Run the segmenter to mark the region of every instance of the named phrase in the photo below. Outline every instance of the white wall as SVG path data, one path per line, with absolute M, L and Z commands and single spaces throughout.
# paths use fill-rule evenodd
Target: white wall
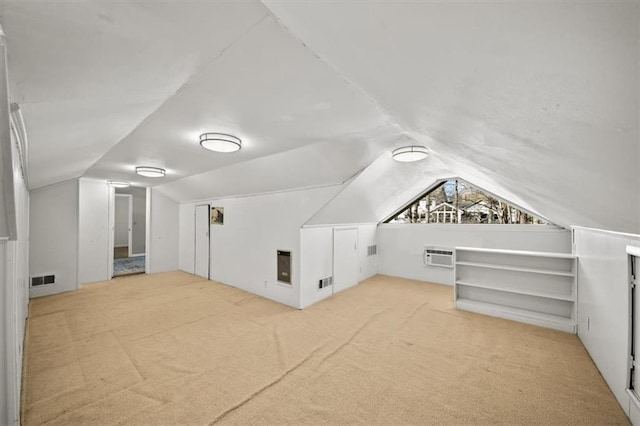
M 151 187 L 147 194 L 149 198 L 148 203 L 150 207 L 149 234 L 147 239 L 148 243 L 147 248 L 147 273 L 153 273 L 178 270 L 178 249 L 179 245 L 178 230 L 179 225 L 178 214 L 178 204 L 158 190 Z
M 109 256 L 110 244 L 108 220 L 109 222 L 109 187 L 104 180 L 81 178 L 79 182 L 79 219 L 78 230 L 79 234 L 78 251 L 78 281 L 80 285 L 91 282 L 110 280 Z
M 443 284 L 453 285 L 453 269 L 437 267 L 424 267 L 423 262 L 423 245 L 430 245 L 451 248 L 459 246 L 563 252 L 571 252 L 571 237 L 569 231 L 558 227 L 541 225 L 482 225 L 460 224 L 456 225 L 432 224 L 381 224 L 378 228 L 379 273 L 382 274 Z
M 56 284 L 37 287 L 30 289 L 30 297 L 34 297 L 76 290 L 78 285 L 78 180 L 74 179 L 31 191 L 30 220 L 30 276 L 56 274 Z
M 317 210 L 336 194 L 340 187 L 337 186 L 243 197 L 211 200 L 210 204 L 215 207 L 224 207 L 224 225 L 211 225 L 211 279 L 230 285 L 296 308 L 300 306 L 300 226 Z M 180 268 L 188 272 L 193 272 L 194 218 L 194 206 L 205 202 L 194 202 L 181 205 L 180 222 Z M 292 254 L 292 285 L 278 283 L 276 275 L 276 258 L 277 250 L 290 250 Z
M 630 401 L 625 391 L 627 383 L 627 365 L 629 345 L 629 290 L 626 245 L 640 247 L 640 235 L 623 234 L 612 232 L 574 227 L 575 251 L 578 257 L 578 335 L 609 386 L 627 414 L 630 414 Z
M 132 254 L 136 255 L 145 253 L 146 233 L 146 188 L 138 187 L 131 187 L 127 188 L 116 188 L 115 191 L 118 194 L 131 194 L 133 197 L 133 215 L 132 238 Z
M 333 275 L 333 229 L 348 228 L 358 228 L 358 255 L 359 281 L 362 281 L 376 274 L 378 270 L 378 256 L 367 256 L 367 246 L 376 244 L 376 224 L 361 224 L 359 225 L 329 226 L 321 226 L 303 227 L 300 231 L 301 262 L 300 275 L 301 288 L 300 307 L 305 308 L 333 294 L 333 287 L 329 286 L 319 290 L 318 285 L 319 280 Z
M 29 193 L 22 175 L 18 153 L 12 134 L 5 142 L 10 142 L 9 147 L 12 181 L 12 201 L 4 206 L 12 206 L 12 211 L 6 213 L 3 208 L 1 214 L 8 213 L 15 218 L 15 235 L 0 235 L 0 293 L 1 297 L 0 310 L 0 424 L 19 424 L 23 348 L 26 318 L 28 313 L 29 259 Z

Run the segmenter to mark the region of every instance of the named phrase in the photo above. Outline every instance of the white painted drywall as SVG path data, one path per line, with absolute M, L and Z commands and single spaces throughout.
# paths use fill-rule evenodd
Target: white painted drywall
M 300 307 L 305 308 L 319 301 L 332 295 L 333 288 L 329 286 L 319 290 L 318 285 L 319 280 L 333 275 L 333 227 L 310 227 L 300 229 L 301 262 L 300 275 L 301 296 Z
M 629 397 L 625 391 L 627 384 L 627 365 L 629 345 L 629 295 L 627 245 L 640 247 L 640 235 L 622 234 L 612 232 L 574 227 L 575 252 L 578 256 L 578 335 L 618 401 L 629 416 Z
M 15 233 L 12 240 L 8 240 L 9 235 L 0 235 L 0 293 L 2 297 L 0 312 L 0 424 L 20 425 L 20 402 L 24 335 L 25 331 L 25 321 L 28 311 L 29 261 L 29 193 L 23 177 L 17 148 L 13 133 L 6 139 L 2 139 L 1 143 L 7 143 L 10 165 L 8 172 L 12 173 L 12 202 L 4 205 L 13 207 L 10 214 L 15 220 Z M 8 124 L 4 120 L 0 120 L 0 126 Z
M 180 266 L 184 271 L 193 272 L 193 251 L 194 239 L 194 206 L 208 201 L 213 207 L 224 207 L 224 225 L 211 225 L 211 279 L 230 285 L 296 308 L 300 307 L 300 226 L 316 211 L 337 193 L 341 186 L 329 187 L 276 193 L 245 197 L 208 200 L 182 204 L 180 208 L 180 246 L 186 249 L 180 253 Z M 276 258 L 277 250 L 290 250 L 292 254 L 292 285 L 278 283 L 276 275 Z
M 455 225 L 433 224 L 381 224 L 378 228 L 378 272 L 382 274 L 443 284 L 454 285 L 453 269 L 438 267 L 424 267 L 423 262 L 423 251 L 424 245 L 438 246 L 450 248 L 460 246 L 559 252 L 571 252 L 571 240 L 569 231 L 558 227 L 542 225 L 470 225 L 465 224 Z
M 111 249 L 109 245 L 109 187 L 104 180 L 81 178 L 79 182 L 79 219 L 78 230 L 79 236 L 78 249 L 78 281 L 79 285 L 92 282 L 103 281 L 110 279 L 109 272 L 109 253 Z
M 81 175 L 119 141 L 131 134 L 136 126 L 145 121 L 169 99 L 191 84 L 190 80 L 208 67 L 215 67 L 230 45 L 237 42 L 269 12 L 258 2 L 164 2 L 140 4 L 128 2 L 41 3 L 19 2 L 3 5 L 2 22 L 12 54 L 10 68 L 12 96 L 28 106 L 26 120 L 30 127 L 30 173 L 35 188 Z M 228 81 L 219 81 L 222 89 L 229 87 L 229 96 L 223 98 L 219 91 L 215 99 L 222 104 L 235 98 L 240 105 L 256 90 L 247 90 L 244 96 L 237 96 L 243 86 L 230 86 Z M 159 144 L 149 139 L 150 144 L 142 148 L 140 152 L 153 159 L 180 157 L 180 152 L 162 151 Z M 104 179 L 121 179 L 135 157 L 117 158 Z M 192 121 L 175 120 L 174 124 L 193 132 L 197 128 Z M 204 103 L 211 103 L 210 97 L 201 94 L 213 92 L 202 88 L 193 88 Z M 123 180 L 141 180 L 153 185 L 158 183 L 132 174 Z M 250 72 L 246 80 L 256 82 L 256 87 L 264 85 Z M 177 140 L 163 131 L 162 138 Z M 279 70 L 279 61 L 272 61 L 274 69 Z M 54 39 L 56 55 L 50 55 Z M 265 55 L 265 62 L 273 59 L 273 55 Z M 229 75 L 237 74 L 237 69 L 231 68 Z M 215 114 L 202 121 L 208 123 Z
M 153 273 L 178 270 L 178 249 L 179 245 L 178 230 L 179 223 L 178 216 L 178 203 L 168 197 L 158 190 L 152 188 L 146 193 L 150 200 L 150 234 L 148 240 L 150 244 L 147 255 L 147 273 Z
M 391 154 L 387 152 L 378 158 L 348 184 L 339 194 L 313 216 L 305 225 L 329 225 L 351 223 L 376 223 L 382 220 L 423 192 L 438 179 L 452 176 L 452 172 L 438 160 L 435 156 L 431 156 L 425 160 L 417 163 L 400 163 L 393 160 Z M 409 140 L 402 140 L 406 143 L 411 144 L 416 142 Z
M 634 400 L 630 400 L 629 403 L 629 411 L 628 416 L 630 420 L 633 425 L 639 425 L 640 423 L 640 406 Z
M 125 194 L 119 195 L 116 192 L 115 199 L 114 224 L 114 247 L 128 247 L 129 239 L 129 211 L 130 203 L 132 203 L 132 197 Z
M 0 342 L 0 366 L 2 373 L 0 377 L 0 407 L 0 418 L 4 421 L 8 420 L 11 403 L 8 401 L 11 397 L 12 390 L 8 387 L 15 387 L 15 382 L 10 378 L 9 353 L 15 345 L 16 334 L 7 331 L 13 318 L 12 312 L 8 311 L 4 312 L 7 308 L 3 302 L 2 308 L 4 314 L 0 316 L 0 335 L 2 338 Z M 7 263 L 10 258 L 7 247 L 8 240 L 6 237 L 0 240 L 0 281 L 3 289 L 13 287 L 15 284 L 14 278 L 10 276 L 7 270 Z M 5 297 L 5 291 L 3 291 L 1 296 Z M 1 231 L 7 232 L 6 228 Z
M 359 87 L 415 140 L 433 150 L 458 176 L 470 178 L 498 195 L 510 191 L 539 214 L 562 226 L 579 225 L 631 232 L 640 232 L 638 150 L 639 130 L 639 2 L 457 2 L 437 1 L 305 2 L 265 0 L 265 4 L 291 32 L 351 82 Z M 363 189 L 373 195 L 379 188 Z
M 311 227 L 304 227 L 300 230 L 301 258 L 301 294 L 300 307 L 305 308 L 332 295 L 333 291 L 331 286 L 318 290 L 318 284 L 319 280 L 333 275 L 333 230 L 342 228 L 338 226 L 313 226 Z M 378 255 L 367 256 L 367 247 L 376 244 L 376 224 L 359 224 L 357 225 L 346 225 L 346 227 L 356 227 L 358 231 L 358 267 L 359 275 L 358 280 L 362 281 L 378 273 Z
M 36 287 L 30 290 L 31 297 L 41 296 L 76 290 L 78 286 L 78 179 L 73 179 L 31 191 L 30 220 L 30 276 L 38 276 L 52 274 L 56 275 L 56 284 Z
M 115 188 L 115 194 L 131 194 L 133 197 L 133 215 L 132 238 L 132 255 L 145 254 L 146 232 L 146 188 L 138 187 L 131 187 L 127 188 Z

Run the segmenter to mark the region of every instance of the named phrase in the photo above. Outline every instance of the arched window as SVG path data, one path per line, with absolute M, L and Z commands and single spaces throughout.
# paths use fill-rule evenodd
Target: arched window
M 451 223 L 474 224 L 549 224 L 548 222 L 485 192 L 460 179 L 454 178 L 442 180 L 385 221 L 385 223 Z

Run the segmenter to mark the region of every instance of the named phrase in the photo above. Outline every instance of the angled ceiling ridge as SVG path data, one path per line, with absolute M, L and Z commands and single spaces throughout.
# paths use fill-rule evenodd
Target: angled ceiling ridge
M 406 132 L 403 125 L 402 127 L 395 118 L 390 115 L 374 97 L 361 86 L 350 79 L 339 69 L 332 63 L 323 57 L 306 42 L 300 35 L 289 28 L 275 12 L 266 4 L 264 0 L 260 0 L 260 1 L 281 28 L 302 45 L 306 49 L 333 71 L 348 85 L 352 86 L 359 92 L 386 118 L 389 125 L 397 125 L 405 134 Z
M 358 177 L 362 175 L 364 171 L 373 166 L 379 158 L 380 158 L 387 154 L 385 153 L 379 155 L 376 159 L 366 166 L 358 171 L 342 183 L 342 188 L 332 197 L 325 203 L 313 214 L 302 224 L 302 227 L 312 226 L 316 226 L 316 224 L 309 223 L 325 209 L 332 204 L 332 202 L 342 194 L 346 190 L 356 181 Z

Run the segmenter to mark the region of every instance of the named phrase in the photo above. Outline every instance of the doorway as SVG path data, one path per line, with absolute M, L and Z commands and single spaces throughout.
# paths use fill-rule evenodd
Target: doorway
M 358 245 L 358 228 L 346 228 L 344 229 L 334 229 L 333 237 L 334 247 L 333 253 L 334 277 L 333 294 L 358 284 L 359 280 Z
M 146 247 L 146 188 L 128 187 L 130 188 L 115 188 L 113 215 L 113 277 L 136 274 L 145 273 Z
M 207 203 L 206 205 L 197 205 L 195 208 L 195 245 L 194 268 L 194 274 L 203 278 L 210 279 L 210 207 Z

